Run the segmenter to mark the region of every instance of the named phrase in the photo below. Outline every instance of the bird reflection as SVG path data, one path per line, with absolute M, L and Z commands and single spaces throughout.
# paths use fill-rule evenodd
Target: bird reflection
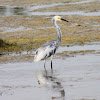
M 43 71 L 40 71 L 36 73 L 37 79 L 38 80 L 38 84 L 42 85 L 42 86 L 49 88 L 53 91 L 55 92 L 53 95 L 55 94 L 56 96 L 53 96 L 51 97 L 52 100 L 65 100 L 65 92 L 64 89 L 59 79 L 54 74 L 53 71 L 43 70 Z M 56 93 L 56 94 L 55 93 Z M 58 95 L 57 95 L 58 94 Z

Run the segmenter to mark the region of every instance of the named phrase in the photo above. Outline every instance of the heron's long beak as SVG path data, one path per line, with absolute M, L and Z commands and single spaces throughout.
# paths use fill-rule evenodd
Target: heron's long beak
M 63 21 L 70 22 L 62 18 L 60 19 Z

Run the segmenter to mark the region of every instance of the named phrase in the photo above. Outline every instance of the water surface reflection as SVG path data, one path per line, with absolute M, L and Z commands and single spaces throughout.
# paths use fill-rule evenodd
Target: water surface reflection
M 42 86 L 46 87 L 48 89 L 52 89 L 50 90 L 54 92 L 52 97 L 50 98 L 53 100 L 65 100 L 65 91 L 61 83 L 60 79 L 57 78 L 52 71 L 46 70 L 42 70 L 44 71 L 39 71 L 36 73 L 37 81 L 38 79 L 38 84 L 40 84 Z

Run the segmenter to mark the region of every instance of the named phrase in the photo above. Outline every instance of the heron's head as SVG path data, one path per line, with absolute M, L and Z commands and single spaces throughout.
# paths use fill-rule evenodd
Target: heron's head
M 54 16 L 54 18 L 53 19 L 57 21 L 64 21 L 68 22 L 68 21 L 59 16 Z

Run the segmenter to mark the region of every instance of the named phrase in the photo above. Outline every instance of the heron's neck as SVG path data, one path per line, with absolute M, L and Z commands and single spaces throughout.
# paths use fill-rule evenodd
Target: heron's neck
M 61 36 L 62 37 L 61 31 L 55 20 L 53 18 L 53 22 L 55 29 L 56 27 L 57 33 L 57 39 L 60 43 L 61 40 Z

